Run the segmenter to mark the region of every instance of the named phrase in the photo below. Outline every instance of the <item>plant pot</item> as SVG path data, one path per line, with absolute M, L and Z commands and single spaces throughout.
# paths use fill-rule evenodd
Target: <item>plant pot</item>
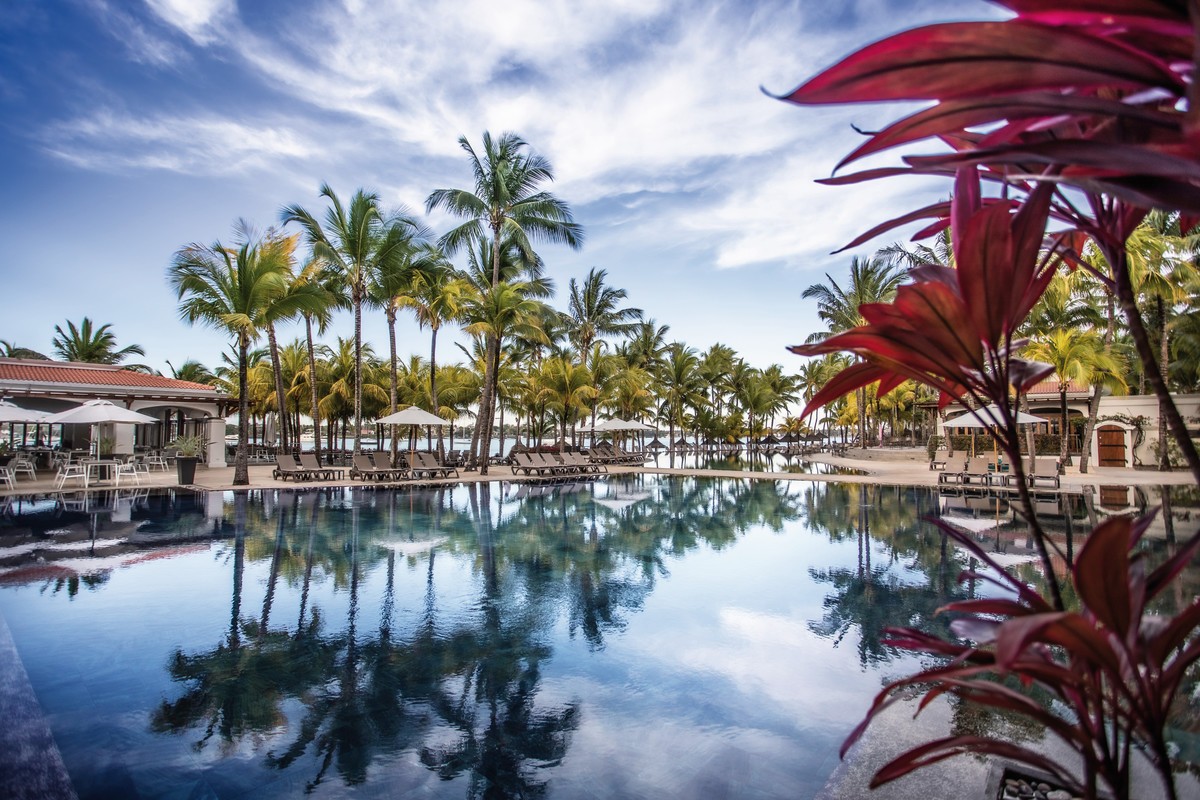
M 194 483 L 195 477 L 196 466 L 200 459 L 197 457 L 188 457 L 180 456 L 176 458 L 177 474 L 177 478 L 179 485 L 190 485 Z

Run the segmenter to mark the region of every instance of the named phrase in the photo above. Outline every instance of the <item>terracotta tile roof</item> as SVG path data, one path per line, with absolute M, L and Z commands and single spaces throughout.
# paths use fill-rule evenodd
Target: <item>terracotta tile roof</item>
M 1041 395 L 1053 395 L 1058 396 L 1060 393 L 1060 383 L 1056 377 L 1052 377 L 1036 384 L 1024 393 L 1028 396 Z M 1067 382 L 1067 390 L 1068 394 L 1089 394 L 1089 386 L 1085 384 L 1081 384 L 1073 380 Z
M 143 373 L 115 366 L 69 362 L 45 361 L 30 359 L 0 358 L 0 383 L 7 382 L 121 387 L 191 392 L 200 391 L 218 394 L 212 386 Z

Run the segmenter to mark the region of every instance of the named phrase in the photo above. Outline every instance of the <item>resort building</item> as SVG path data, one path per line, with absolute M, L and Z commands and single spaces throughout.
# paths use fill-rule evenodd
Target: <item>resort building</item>
M 1118 396 L 1105 395 L 1100 400 L 1095 429 L 1087 443 L 1090 464 L 1101 467 L 1152 467 L 1158 463 L 1157 450 L 1159 431 L 1159 404 L 1156 396 L 1152 394 Z M 1050 379 L 1033 386 L 1027 394 L 1029 413 L 1047 421 L 1033 426 L 1034 435 L 1048 434 L 1057 438 L 1061 432 L 1061 395 L 1059 381 Z M 1087 418 L 1090 387 L 1071 381 L 1066 384 L 1068 452 L 1075 460 L 1082 454 L 1084 447 L 1082 436 Z M 1200 394 L 1176 394 L 1173 398 L 1194 440 L 1200 438 Z M 965 406 L 950 404 L 938 420 L 937 431 L 938 435 L 970 433 L 969 429 L 947 430 L 942 421 L 966 412 Z
M 232 399 L 210 386 L 136 371 L 113 365 L 28 359 L 0 358 L 0 396 L 26 408 L 52 413 L 60 412 L 94 399 L 101 399 L 159 419 L 159 424 L 137 424 L 63 425 L 59 442 L 63 448 L 85 449 L 91 446 L 93 436 L 105 441 L 114 453 L 132 454 L 135 450 L 160 448 L 179 436 L 201 436 L 207 444 L 205 463 L 211 467 L 225 466 L 225 414 L 235 405 Z M 12 426 L 49 445 L 52 437 L 59 437 L 58 426 L 28 424 L 22 430 L 21 423 Z

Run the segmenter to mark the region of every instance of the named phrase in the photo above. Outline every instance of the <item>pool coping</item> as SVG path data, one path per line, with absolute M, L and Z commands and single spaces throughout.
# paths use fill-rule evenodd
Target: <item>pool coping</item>
M 5 721 L 0 727 L 0 795 L 11 800 L 76 800 L 76 793 L 40 703 L 35 694 L 3 613 L 0 613 L 0 719 Z

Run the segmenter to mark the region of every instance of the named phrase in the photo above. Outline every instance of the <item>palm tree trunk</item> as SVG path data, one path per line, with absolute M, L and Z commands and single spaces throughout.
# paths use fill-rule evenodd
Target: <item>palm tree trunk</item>
M 319 463 L 321 450 L 321 434 L 320 417 L 318 409 L 318 398 L 317 375 L 312 330 L 312 323 L 311 316 L 305 314 L 307 352 L 309 368 L 309 374 L 311 413 L 314 429 L 314 449 Z
M 249 431 L 248 426 L 249 405 L 248 396 L 248 339 L 244 336 L 239 336 L 238 351 L 239 409 L 238 442 L 235 458 L 235 469 L 233 481 L 233 485 L 248 485 L 248 456 L 247 447 Z
M 287 416 L 286 405 L 286 399 L 284 391 L 281 366 L 279 356 L 275 328 L 273 324 L 268 324 L 267 328 L 269 348 L 275 385 L 277 406 L 280 427 L 279 434 L 283 452 L 286 454 L 290 452 L 290 421 Z
M 355 320 L 355 361 L 354 376 L 355 380 L 354 395 L 354 446 L 353 451 L 356 455 L 361 452 L 362 393 L 362 377 L 361 373 L 362 363 L 362 292 L 357 286 L 353 300 Z
M 491 418 L 491 409 L 493 389 L 492 372 L 493 372 L 491 352 L 495 344 L 495 339 L 490 334 L 487 338 L 485 353 L 485 370 L 481 395 L 479 412 L 477 416 L 476 439 L 478 447 L 474 451 L 477 462 L 480 466 L 480 474 L 487 474 L 487 461 L 491 438 L 490 432 Z
M 1147 378 L 1160 402 L 1160 416 L 1166 418 L 1167 426 L 1177 442 L 1195 480 L 1200 483 L 1200 454 L 1191 440 L 1183 419 L 1171 396 L 1166 382 L 1158 365 L 1143 321 L 1137 306 L 1128 269 L 1127 256 L 1124 248 L 1102 247 L 1112 270 L 1118 302 L 1123 313 Z
M 1067 382 L 1061 380 L 1060 386 L 1060 460 L 1063 465 L 1069 464 L 1068 432 Z
M 397 355 L 395 333 L 396 311 L 395 307 L 389 303 L 385 312 L 388 324 L 390 355 L 390 382 L 389 393 L 390 408 L 389 413 L 394 414 L 397 410 L 397 388 L 398 378 Z M 390 463 L 395 464 L 398 456 L 397 425 L 390 426 L 391 442 Z
M 1102 385 L 1097 382 L 1092 385 L 1088 403 L 1088 418 L 1085 425 L 1083 437 L 1083 445 L 1079 465 L 1081 474 L 1087 474 L 1090 454 L 1091 440 L 1098 416 L 1098 409 L 1102 394 Z
M 1157 299 L 1157 308 L 1159 316 L 1160 349 L 1159 356 L 1159 364 L 1165 374 L 1169 367 L 1169 350 L 1166 311 L 1164 300 L 1160 295 Z M 1167 444 L 1167 433 L 1166 416 L 1160 400 L 1158 427 L 1159 455 L 1159 470 L 1166 471 L 1170 469 L 1170 456 Z M 1169 376 L 1164 374 L 1164 379 Z
M 430 388 L 431 410 L 435 415 L 439 415 L 439 407 L 436 377 L 436 340 L 438 329 L 437 324 L 431 324 Z M 445 457 L 444 434 L 443 428 L 438 426 L 438 450 L 439 458 L 444 462 Z

